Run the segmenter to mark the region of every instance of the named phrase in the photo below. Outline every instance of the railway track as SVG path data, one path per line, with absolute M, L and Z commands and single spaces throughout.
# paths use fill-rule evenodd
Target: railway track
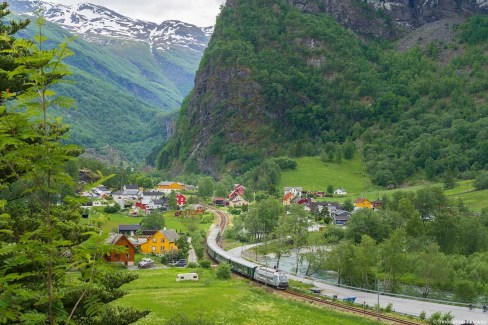
M 377 313 L 374 311 L 364 309 L 353 306 L 350 306 L 336 302 L 332 301 L 325 300 L 318 297 L 299 293 L 293 291 L 287 290 L 280 291 L 286 294 L 300 299 L 305 301 L 312 302 L 327 306 L 330 306 L 343 311 L 352 312 L 356 314 L 361 315 L 367 316 L 371 318 L 377 318 Z M 387 315 L 380 315 L 380 320 L 393 324 L 414 325 L 418 325 L 423 323 L 416 322 L 411 320 L 402 319 Z

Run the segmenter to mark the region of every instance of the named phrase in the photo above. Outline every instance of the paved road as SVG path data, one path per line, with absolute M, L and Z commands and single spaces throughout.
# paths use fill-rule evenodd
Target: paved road
M 188 242 L 190 245 L 190 247 L 188 259 L 188 263 L 192 262 L 194 263 L 198 263 L 198 260 L 195 252 L 191 242 L 191 237 L 188 237 Z
M 428 318 L 432 314 L 439 311 L 444 313 L 449 312 L 454 316 L 453 324 L 463 324 L 466 319 L 474 322 L 478 325 L 488 325 L 488 313 L 483 313 L 479 308 L 471 311 L 466 307 L 461 307 L 407 299 L 380 295 L 380 306 L 385 307 L 391 302 L 395 311 L 402 313 L 418 316 L 421 311 L 425 311 Z M 356 297 L 356 303 L 360 304 L 365 303 L 369 306 L 373 306 L 377 304 L 377 294 L 353 290 L 328 284 L 315 280 L 295 276 L 288 273 L 290 279 L 310 284 L 323 290 L 322 294 L 331 297 L 335 295 L 340 299 L 347 297 Z M 242 252 L 257 245 L 253 244 L 232 249 L 227 252 L 233 256 L 240 257 Z

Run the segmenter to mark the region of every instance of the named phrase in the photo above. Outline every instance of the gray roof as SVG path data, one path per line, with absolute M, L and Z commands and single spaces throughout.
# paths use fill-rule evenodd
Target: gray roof
M 162 205 L 166 204 L 167 200 L 167 199 L 156 199 L 151 201 L 156 205 Z
M 333 214 L 335 220 L 341 220 L 346 221 L 350 218 L 351 214 L 350 212 L 342 210 L 338 210 L 332 213 L 332 216 Z
M 143 196 L 164 196 L 164 192 L 152 191 L 146 191 L 148 192 L 143 192 Z
M 338 210 L 341 206 L 341 204 L 337 202 L 317 202 L 317 205 L 322 206 L 326 206 L 330 207 L 333 206 L 337 208 Z
M 170 242 L 174 242 L 181 237 L 173 230 L 161 230 L 161 231 Z
M 106 243 L 107 244 L 115 245 L 119 240 L 120 239 L 125 235 L 122 234 L 112 234 L 107 238 Z
M 128 184 L 130 185 L 124 185 L 124 188 L 127 190 L 139 190 L 139 187 L 137 185 L 133 184 Z
M 138 224 L 135 224 L 131 225 L 119 225 L 118 227 L 118 231 L 135 231 L 139 230 L 141 226 Z
M 114 195 L 128 195 L 126 196 L 133 195 L 137 195 L 139 192 L 139 190 L 132 189 L 129 189 L 125 190 L 120 190 L 112 193 L 112 197 Z

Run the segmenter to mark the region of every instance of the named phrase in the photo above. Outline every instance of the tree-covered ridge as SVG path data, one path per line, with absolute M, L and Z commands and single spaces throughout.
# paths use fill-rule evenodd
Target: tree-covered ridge
M 314 155 L 324 151 L 328 143 L 343 143 L 349 138 L 363 151 L 369 172 L 377 184 L 399 183 L 420 172 L 433 177 L 449 172 L 476 170 L 486 165 L 485 143 L 486 115 L 486 41 L 476 36 L 486 34 L 486 16 L 478 16 L 471 19 L 458 30 L 460 35 L 453 44 L 431 44 L 425 48 L 416 47 L 402 54 L 387 43 L 370 42 L 365 44 L 353 34 L 342 27 L 327 14 L 307 14 L 290 7 L 283 1 L 234 1 L 232 6 L 226 6 L 219 17 L 214 34 L 197 73 L 195 89 L 181 109 L 176 135 L 159 156 L 158 167 L 169 167 L 175 158 L 186 163 L 186 169 L 219 172 L 224 165 L 229 170 L 242 173 L 259 164 L 268 155 Z

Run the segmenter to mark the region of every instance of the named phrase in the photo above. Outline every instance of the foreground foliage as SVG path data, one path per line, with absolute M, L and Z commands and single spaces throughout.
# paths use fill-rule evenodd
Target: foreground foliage
M 3 68 L 4 86 L 1 90 L 0 115 L 0 205 L 1 211 L 0 230 L 0 323 L 45 323 L 49 324 L 66 323 L 107 324 L 106 319 L 129 321 L 134 321 L 146 314 L 129 308 L 102 308 L 104 304 L 124 295 L 119 286 L 136 278 L 122 271 L 114 272 L 113 268 L 104 262 L 103 256 L 114 249 L 105 243 L 105 238 L 97 227 L 80 224 L 80 203 L 75 198 L 67 196 L 61 201 L 61 189 L 70 187 L 73 192 L 74 182 L 65 170 L 66 163 L 83 151 L 78 147 L 65 144 L 64 139 L 68 129 L 60 119 L 51 115 L 53 107 L 66 108 L 73 104 L 69 98 L 56 97 L 51 88 L 60 83 L 69 73 L 62 61 L 73 53 L 68 48 L 69 39 L 55 48 L 46 48 L 46 39 L 42 33 L 43 20 L 38 18 L 38 34 L 34 42 L 9 36 L 9 32 L 15 32 L 19 25 L 11 23 L 10 28 L 0 25 L 5 32 L 0 39 L 3 50 L 0 55 L 3 62 L 8 61 L 13 63 Z M 0 8 L 2 18 L 7 13 L 5 2 Z

